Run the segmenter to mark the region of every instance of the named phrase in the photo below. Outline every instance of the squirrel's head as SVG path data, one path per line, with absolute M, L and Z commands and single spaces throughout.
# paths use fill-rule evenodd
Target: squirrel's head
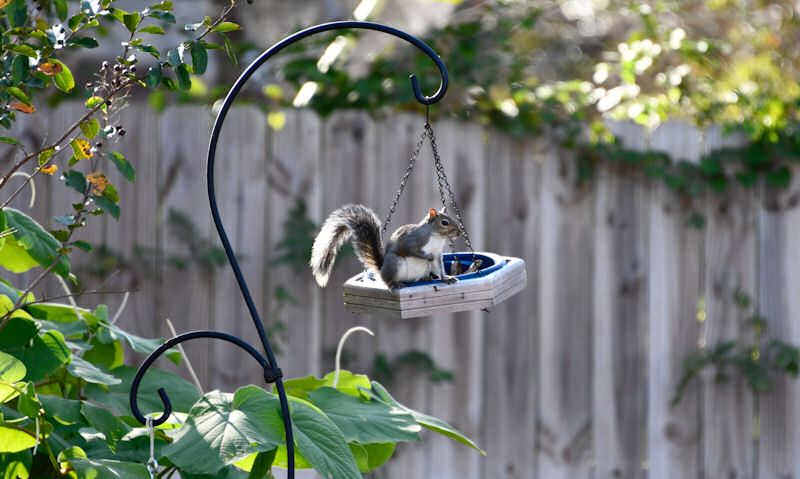
M 449 216 L 445 214 L 445 209 L 444 207 L 438 212 L 432 208 L 430 209 L 426 218 L 426 222 L 435 226 L 435 230 L 438 234 L 449 237 L 456 237 L 460 235 L 459 229 L 455 220 Z

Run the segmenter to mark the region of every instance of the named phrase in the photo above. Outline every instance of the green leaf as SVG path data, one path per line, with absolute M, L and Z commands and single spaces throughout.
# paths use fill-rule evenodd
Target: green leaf
M 241 30 L 241 28 L 238 24 L 231 22 L 222 22 L 210 29 L 211 32 L 224 33 L 232 31 Z
M 17 411 L 29 418 L 33 419 L 39 416 L 39 412 L 40 406 L 36 396 L 35 388 L 32 382 L 28 382 L 26 385 L 22 385 L 24 391 L 19 395 L 17 403 Z
M 135 33 L 136 29 L 140 22 L 141 18 L 138 12 L 131 12 L 133 13 L 123 14 L 123 22 L 126 27 L 131 33 Z
M 142 28 L 138 30 L 141 33 L 146 33 L 150 34 L 163 35 L 165 30 L 161 27 L 155 25 L 151 25 Z
M 41 266 L 46 268 L 50 266 L 58 255 L 58 249 L 62 246 L 55 238 L 33 219 L 18 210 L 8 207 L 4 210 L 8 227 L 17 229 L 13 236 L 25 248 L 30 256 L 36 260 Z M 54 269 L 55 273 L 65 278 L 69 275 L 70 268 L 69 259 L 65 254 L 58 259 L 58 263 Z
M 31 448 L 36 444 L 36 440 L 34 436 L 17 428 L 6 426 L 0 426 L 0 453 L 16 453 Z
M 44 166 L 49 160 L 55 152 L 55 148 L 51 148 L 41 152 L 38 156 L 38 162 L 39 166 Z
M 4 137 L 0 137 L 0 142 L 11 144 L 17 146 L 22 146 L 22 143 L 18 140 L 14 138 L 8 137 L 2 136 Z
M 19 44 L 8 44 L 3 46 L 3 49 L 14 52 L 27 57 L 37 59 L 37 52 L 31 47 L 27 45 Z
M 67 19 L 68 11 L 67 0 L 54 0 L 54 3 L 57 15 L 62 22 Z
M 107 158 L 114 164 L 116 168 L 123 176 L 126 180 L 131 181 L 135 181 L 136 177 L 134 169 L 131 164 L 127 161 L 123 155 L 117 152 L 111 152 L 107 154 Z
M 13 453 L 0 454 L 0 471 L 3 479 L 28 479 L 30 474 L 29 471 L 32 465 L 32 454 L 28 451 L 21 451 L 17 453 Z
M 56 396 L 39 394 L 39 400 L 45 412 L 45 416 L 51 418 L 63 425 L 70 425 L 84 422 L 84 418 L 81 412 L 82 401 L 66 399 Z
M 395 450 L 395 443 L 373 444 L 360 445 L 362 444 L 349 443 L 349 446 L 359 468 L 360 472 L 368 472 L 378 468 L 387 462 L 392 456 Z
M 120 216 L 120 208 L 115 203 L 108 199 L 102 196 L 96 195 L 91 195 L 91 197 L 95 202 L 99 208 L 108 213 L 117 220 Z
M 28 9 L 25 0 L 12 0 L 3 8 L 11 28 L 22 27 L 28 19 Z
M 79 26 L 82 21 L 86 18 L 86 13 L 83 12 L 79 12 L 68 19 L 68 26 L 71 30 L 75 31 Z
M 0 351 L 0 403 L 4 403 L 12 399 L 18 395 L 18 390 L 19 386 L 12 387 L 13 384 L 19 382 L 25 377 L 27 370 L 24 364 L 13 356 L 4 352 Z
M 230 59 L 235 66 L 237 63 L 237 58 L 235 52 L 231 43 L 229 39 L 226 35 L 221 35 L 223 36 L 224 46 L 227 54 Z
M 102 342 L 94 338 L 90 344 L 93 347 L 84 353 L 83 358 L 93 364 L 102 366 L 107 369 L 112 370 L 117 367 L 122 365 L 124 360 L 124 352 L 121 341 L 117 340 L 109 343 Z
M 187 64 L 179 64 L 175 70 L 176 76 L 178 81 L 178 85 L 184 90 L 189 90 L 191 86 L 191 79 L 189 74 Z
M 103 328 L 98 331 L 99 338 L 104 342 L 125 341 L 136 352 L 142 354 L 149 354 L 162 345 L 166 341 L 162 339 L 146 339 L 125 331 L 113 324 L 104 323 Z M 176 365 L 180 363 L 180 354 L 178 350 L 174 349 L 169 349 L 167 355 Z
M 37 261 L 30 256 L 25 248 L 18 244 L 16 240 L 12 237 L 6 237 L 0 249 L 0 266 L 14 273 L 22 273 L 40 265 Z
M 207 52 L 205 46 L 199 41 L 195 41 L 191 43 L 190 50 L 192 58 L 193 63 L 193 67 L 194 73 L 198 75 L 202 75 L 206 71 L 208 60 Z
M 75 310 L 77 309 L 84 318 L 88 321 L 90 310 L 83 308 L 75 308 L 67 304 L 42 302 L 26 306 L 26 310 L 28 310 L 34 318 L 54 322 L 74 322 L 79 320 Z
M 74 38 L 70 40 L 68 44 L 71 46 L 77 46 L 90 49 L 99 47 L 98 41 L 93 38 L 89 37 L 82 37 L 80 38 Z
M 261 452 L 256 455 L 255 459 L 247 479 L 261 479 L 267 476 L 270 471 L 278 449 L 276 448 L 269 451 Z
M 71 188 L 82 194 L 86 192 L 87 187 L 87 183 L 86 179 L 82 173 L 78 171 L 74 170 L 68 170 L 61 175 L 65 181 L 66 185 Z
M 83 240 L 77 240 L 71 243 L 71 245 L 73 245 L 85 252 L 90 252 L 93 250 L 93 246 L 89 243 Z
M 80 124 L 80 128 L 85 137 L 90 140 L 96 137 L 99 132 L 100 128 L 99 121 L 94 118 L 90 118 Z
M 421 441 L 419 433 L 421 428 L 412 415 L 396 406 L 391 406 L 379 401 L 365 401 L 359 398 L 348 395 L 330 387 L 324 387 L 307 394 L 308 399 L 328 416 L 341 431 L 348 442 L 356 441 L 360 444 Z
M 155 58 L 158 59 L 160 58 L 160 52 L 154 46 L 145 44 L 140 44 L 133 47 L 136 49 L 149 54 Z
M 172 24 L 176 23 L 176 19 L 174 15 L 169 12 L 155 11 L 151 11 L 145 16 L 153 18 L 158 18 L 162 20 Z
M 23 56 L 18 56 L 13 59 L 12 65 L 12 82 L 15 84 L 20 83 L 25 81 L 28 75 L 29 71 L 29 62 L 27 58 Z
M 298 450 L 320 475 L 324 477 L 342 479 L 362 479 L 354 457 L 342 433 L 330 419 L 318 409 L 299 399 L 292 398 L 292 431 Z
M 451 438 L 476 450 L 485 456 L 487 454 L 481 449 L 471 440 L 448 424 L 441 420 L 413 410 L 400 404 L 387 392 L 385 388 L 376 381 L 372 381 L 372 392 L 362 388 L 362 392 L 368 396 L 381 401 L 389 405 L 395 406 L 411 414 L 420 425 L 433 431 Z
M 104 104 L 105 100 L 101 97 L 97 96 L 93 96 L 89 98 L 88 98 L 85 103 L 87 109 L 93 109 L 99 106 Z
M 35 322 L 24 318 L 12 317 L 0 333 L 0 350 L 15 357 L 26 365 L 27 370 L 25 380 L 35 382 L 40 381 L 53 373 L 69 360 L 71 354 L 64 341 L 63 335 L 56 331 L 49 331 L 39 336 Z
M 117 444 L 127 433 L 131 431 L 131 427 L 121 421 L 108 410 L 85 401 L 81 406 L 81 413 L 92 427 L 103 434 L 108 445 L 112 452 L 116 452 L 116 448 Z
M 59 89 L 67 93 L 71 92 L 75 85 L 74 79 L 72 74 L 68 67 L 64 63 L 59 60 L 54 59 L 50 59 L 51 62 L 59 64 L 62 68 L 61 72 L 57 74 L 52 76 L 54 85 Z
M 71 361 L 67 367 L 67 371 L 74 376 L 78 377 L 90 383 L 94 383 L 107 385 L 120 384 L 121 380 L 103 371 L 93 364 L 77 356 L 73 356 Z
M 213 474 L 226 465 L 232 464 L 256 452 L 264 452 L 274 449 L 283 442 L 283 427 L 280 414 L 280 403 L 274 395 L 254 386 L 238 389 L 235 394 L 222 393 L 217 390 L 207 394 L 193 406 L 186 421 L 180 430 L 173 443 L 163 449 L 162 453 L 175 464 L 190 473 L 198 473 Z
M 84 479 L 141 479 L 149 476 L 145 465 L 141 463 L 126 462 L 109 459 L 89 459 L 80 447 L 73 447 L 61 452 L 58 456 L 58 462 L 61 463 L 62 467 L 71 466 L 77 474 L 78 478 Z
M 5 90 L 12 96 L 27 105 L 30 105 L 31 100 L 29 96 L 18 87 L 7 87 Z
M 182 58 L 183 54 L 182 46 L 178 46 L 180 47 L 169 50 L 167 55 L 168 61 L 170 66 L 176 67 L 184 62 Z
M 138 396 L 138 405 L 143 414 L 158 413 L 163 412 L 163 406 L 157 393 L 158 389 L 163 387 L 169 396 L 174 412 L 188 412 L 192 406 L 200 398 L 195 386 L 176 375 L 159 369 L 150 369 L 141 381 Z M 94 384 L 88 384 L 85 390 L 86 396 L 92 400 L 111 407 L 121 414 L 130 414 L 129 395 L 132 381 L 138 369 L 127 366 L 121 366 L 113 370 L 114 375 L 123 381 L 119 384 L 106 387 Z

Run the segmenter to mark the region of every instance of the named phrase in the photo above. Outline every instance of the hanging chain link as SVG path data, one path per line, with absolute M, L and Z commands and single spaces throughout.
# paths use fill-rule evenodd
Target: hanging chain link
M 146 426 L 150 441 L 150 456 L 147 462 L 146 466 L 151 479 L 154 479 L 158 468 L 158 464 L 154 456 L 154 445 L 155 435 L 153 423 L 153 417 L 149 416 L 146 419 Z
M 392 216 L 394 213 L 404 189 L 419 156 L 421 148 L 427 136 L 427 131 L 424 131 L 419 140 L 411 157 L 410 162 L 403 177 L 387 215 L 380 232 L 384 235 Z
M 445 189 L 447 192 L 452 206 L 454 210 L 458 228 L 463 236 L 466 246 L 472 254 L 472 261 L 475 262 L 475 253 L 470 241 L 468 233 L 464 224 L 461 212 L 456 202 L 455 197 L 446 175 L 438 150 L 434 134 L 430 123 L 425 123 L 425 130 L 430 140 L 434 159 L 434 164 L 437 174 L 437 180 L 442 204 L 446 209 Z M 452 240 L 450 240 L 451 249 L 455 248 Z
M 446 191 L 455 214 L 457 226 L 464 238 L 465 243 L 472 255 L 472 262 L 475 263 L 475 252 L 473 248 L 466 228 L 464 223 L 462 214 L 456 202 L 455 197 L 446 175 L 438 150 L 434 133 L 427 117 L 423 132 L 413 151 L 409 164 L 402 179 L 391 206 L 382 225 L 381 232 L 384 235 L 399 202 L 401 196 L 418 158 L 423 144 L 427 138 L 430 142 L 434 159 L 434 164 L 437 175 L 437 179 L 440 196 L 443 207 L 447 208 L 447 198 L 444 193 Z M 452 239 L 449 242 L 451 250 L 455 249 Z

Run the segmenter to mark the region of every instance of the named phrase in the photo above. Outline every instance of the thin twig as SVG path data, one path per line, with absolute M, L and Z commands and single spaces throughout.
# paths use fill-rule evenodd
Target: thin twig
M 182 344 L 179 343 L 177 346 L 184 360 L 189 373 L 192 379 L 201 395 L 204 394 L 202 386 L 186 354 Z M 177 334 L 177 333 L 171 322 L 169 318 L 165 318 L 166 322 L 174 338 Z

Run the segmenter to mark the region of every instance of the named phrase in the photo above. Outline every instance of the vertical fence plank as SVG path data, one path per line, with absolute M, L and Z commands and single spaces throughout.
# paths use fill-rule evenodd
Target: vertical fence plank
M 104 289 L 129 292 L 125 307 L 119 315 L 119 324 L 123 329 L 145 337 L 153 337 L 152 325 L 155 319 L 156 272 L 157 264 L 155 254 L 142 254 L 142 248 L 151 248 L 158 244 L 157 231 L 157 174 L 159 167 L 159 138 L 160 116 L 147 105 L 139 103 L 130 105 L 125 113 L 128 124 L 124 126 L 130 134 L 119 141 L 118 150 L 135 169 L 136 177 L 134 182 L 127 181 L 112 167 L 107 173 L 111 182 L 117 186 L 120 199 L 121 216 L 119 221 L 107 219 L 105 227 L 105 244 L 111 249 L 120 253 L 125 260 L 124 268 L 107 282 Z M 124 298 L 123 294 L 106 295 L 104 299 L 112 316 L 117 314 Z
M 539 277 L 538 262 L 538 242 L 541 195 L 540 190 L 542 153 L 552 145 L 546 140 L 527 141 L 515 140 L 493 131 L 489 139 L 487 162 L 487 175 L 485 215 L 485 249 L 496 253 L 522 257 L 526 262 L 528 285 L 525 291 L 495 308 L 483 316 L 484 334 L 482 375 L 484 379 L 482 403 L 483 416 L 481 444 L 487 452 L 481 474 L 470 476 L 504 478 L 532 477 L 536 467 L 535 447 L 537 434 L 536 395 L 538 383 L 536 331 Z
M 734 183 L 724 195 L 714 195 L 708 198 L 706 206 L 707 223 L 705 253 L 706 313 L 704 338 L 701 342 L 705 348 L 712 348 L 724 342 L 735 341 L 739 344 L 749 344 L 752 332 L 744 321 L 747 312 L 736 306 L 735 295 L 739 292 L 756 299 L 756 197 Z M 734 371 L 727 371 L 731 377 L 725 382 L 716 381 L 712 376 L 714 372 L 709 370 L 702 379 L 703 395 L 703 443 L 704 459 L 703 474 L 705 478 L 748 479 L 753 477 L 753 399 L 748 389 L 746 379 Z M 706 151 L 742 143 L 743 138 L 729 137 L 724 139 L 718 126 L 706 131 Z
M 793 172 L 794 178 L 788 192 L 764 191 L 762 202 L 763 208 L 760 212 L 759 271 L 759 312 L 767 321 L 767 329 L 763 344 L 772 339 L 778 339 L 797 346 L 800 342 L 800 296 L 797 291 L 800 280 L 800 250 L 797 246 L 800 242 L 800 210 L 797 206 L 797 200 L 800 195 L 799 171 L 795 168 Z M 800 381 L 783 373 L 772 375 L 773 387 L 760 397 L 758 412 L 760 419 L 760 435 L 757 458 L 758 467 L 756 477 L 766 479 L 800 478 L 800 427 Z
M 187 242 L 196 239 L 180 235 L 174 228 L 175 214 L 181 215 L 191 223 L 201 237 L 209 239 L 216 245 L 212 235 L 212 224 L 206 200 L 205 161 L 212 119 L 210 113 L 194 107 L 171 107 L 160 117 L 161 131 L 160 140 L 159 170 L 157 178 L 158 213 L 153 219 L 157 229 L 157 243 L 143 245 L 150 248 L 156 264 L 156 312 L 151 335 L 172 336 L 164 321 L 167 317 L 171 320 L 178 334 L 198 329 L 214 329 L 212 305 L 214 300 L 212 284 L 220 278 L 219 269 L 212 269 L 191 257 Z M 184 349 L 204 388 L 214 387 L 210 365 L 218 345 L 209 339 L 184 343 Z M 182 268 L 175 264 L 172 257 L 180 257 L 187 260 Z M 186 370 L 182 367 L 178 372 L 187 378 Z
M 288 110 L 286 125 L 279 131 L 273 132 L 268 165 L 267 193 L 269 214 L 268 241 L 266 249 L 268 267 L 264 276 L 264 294 L 266 299 L 265 324 L 269 327 L 280 327 L 274 346 L 280 351 L 278 361 L 287 378 L 321 373 L 320 355 L 321 343 L 320 289 L 313 280 L 307 263 L 275 265 L 275 258 L 280 253 L 275 249 L 279 243 L 288 239 L 285 223 L 299 203 L 303 201 L 309 219 L 319 226 L 322 222 L 320 169 L 321 153 L 321 121 L 312 111 Z M 285 298 L 282 290 L 291 297 Z M 331 288 L 339 287 L 332 283 Z
M 404 114 L 379 123 L 377 134 L 377 157 L 374 162 L 375 170 L 374 197 L 376 212 L 383 221 L 407 167 L 409 160 L 422 132 L 424 121 L 419 115 Z M 432 157 L 428 144 L 422 146 L 422 152 L 384 236 L 384 243 L 391 233 L 401 225 L 418 222 L 431 206 L 439 205 L 433 189 L 433 176 Z M 376 327 L 377 354 L 381 354 L 391 361 L 401 354 L 414 350 L 430 354 L 430 317 L 399 319 L 377 318 Z M 395 454 L 382 473 L 389 477 L 425 477 L 430 471 L 444 469 L 434 461 L 426 468 L 429 457 L 423 445 L 402 443 L 397 446 Z M 412 367 L 405 367 L 393 372 L 394 379 L 389 386 L 390 392 L 402 403 L 421 411 L 427 411 L 430 386 L 428 379 Z M 423 431 L 423 438 L 431 437 Z
M 577 165 L 572 152 L 551 150 L 544 158 L 542 173 L 542 206 L 539 280 L 540 310 L 540 328 L 539 361 L 541 368 L 539 423 L 537 445 L 539 449 L 539 475 L 544 478 L 575 478 L 588 477 L 591 451 L 591 404 L 590 395 L 592 296 L 594 246 L 592 229 L 594 204 L 591 189 L 586 186 L 576 187 Z
M 431 337 L 429 354 L 437 366 L 453 372 L 453 381 L 430 385 L 429 413 L 446 421 L 467 435 L 479 441 L 482 418 L 482 397 L 484 389 L 484 373 L 483 328 L 485 313 L 481 311 L 439 315 L 430 319 Z M 485 141 L 482 127 L 455 121 L 443 121 L 436 124 L 437 142 L 443 164 L 474 248 L 482 249 L 485 245 L 484 235 L 486 216 L 486 183 L 480 180 L 486 175 Z M 480 454 L 446 437 L 428 435 L 429 477 L 442 478 L 478 478 L 484 460 Z M 457 239 L 456 250 L 464 252 L 463 242 Z M 420 168 L 431 170 L 430 164 L 420 164 Z M 448 214 L 454 216 L 456 212 L 448 205 Z
M 600 165 L 596 176 L 595 253 L 594 274 L 594 338 L 592 380 L 593 388 L 593 432 L 595 476 L 600 479 L 623 478 L 632 479 L 646 477 L 642 466 L 645 456 L 647 389 L 646 335 L 647 329 L 647 233 L 648 191 L 640 177 L 610 165 Z M 642 151 L 646 148 L 645 133 L 641 127 L 632 123 L 613 123 L 608 126 L 626 149 Z
M 322 162 L 319 176 L 323 193 L 321 217 L 326 217 L 334 210 L 348 203 L 359 203 L 370 205 L 374 178 L 369 173 L 370 164 L 375 161 L 376 124 L 367 114 L 359 112 L 345 112 L 332 115 L 324 124 L 325 147 L 321 154 Z M 353 256 L 339 256 L 327 286 L 322 293 L 322 371 L 327 372 L 334 370 L 333 360 L 336 347 L 342 334 L 353 326 L 362 325 L 369 327 L 372 323 L 369 316 L 345 313 L 342 299 L 341 286 L 348 278 L 361 271 L 361 266 Z M 366 335 L 358 334 L 348 341 L 346 358 L 351 360 L 342 366 L 362 370 L 371 356 L 374 346 Z M 378 211 L 376 204 L 371 206 Z M 357 363 L 352 360 L 354 355 Z
M 696 351 L 701 328 L 697 319 L 698 302 L 701 297 L 701 259 L 702 237 L 701 232 L 689 226 L 687 206 L 681 198 L 669 191 L 661 184 L 656 184 L 650 200 L 649 309 L 650 315 L 649 336 L 650 340 L 649 357 L 648 423 L 649 477 L 653 479 L 681 477 L 687 479 L 697 477 L 700 466 L 699 388 L 693 382 L 687 389 L 677 407 L 672 406 L 671 399 L 681 374 L 682 361 L 687 355 Z M 653 132 L 652 149 L 670 151 L 672 158 L 694 160 L 700 156 L 701 140 L 699 132 L 689 125 L 682 123 L 666 123 Z
M 253 302 L 261 315 L 264 310 L 263 290 L 259 284 L 263 279 L 265 255 L 262 248 L 266 242 L 265 237 L 266 152 L 268 147 L 266 141 L 267 127 L 265 115 L 254 107 L 237 109 L 229 114 L 220 136 L 219 150 L 216 156 L 216 192 L 221 218 L 245 279 Z M 231 268 L 227 264 L 215 275 L 213 311 L 215 328 L 246 339 L 258 349 L 262 350 L 253 322 Z M 222 343 L 216 350 L 211 366 L 215 379 L 229 391 L 250 383 L 263 385 L 263 372 L 255 361 L 240 349 Z M 244 364 L 239 368 L 231 368 L 230 364 Z

